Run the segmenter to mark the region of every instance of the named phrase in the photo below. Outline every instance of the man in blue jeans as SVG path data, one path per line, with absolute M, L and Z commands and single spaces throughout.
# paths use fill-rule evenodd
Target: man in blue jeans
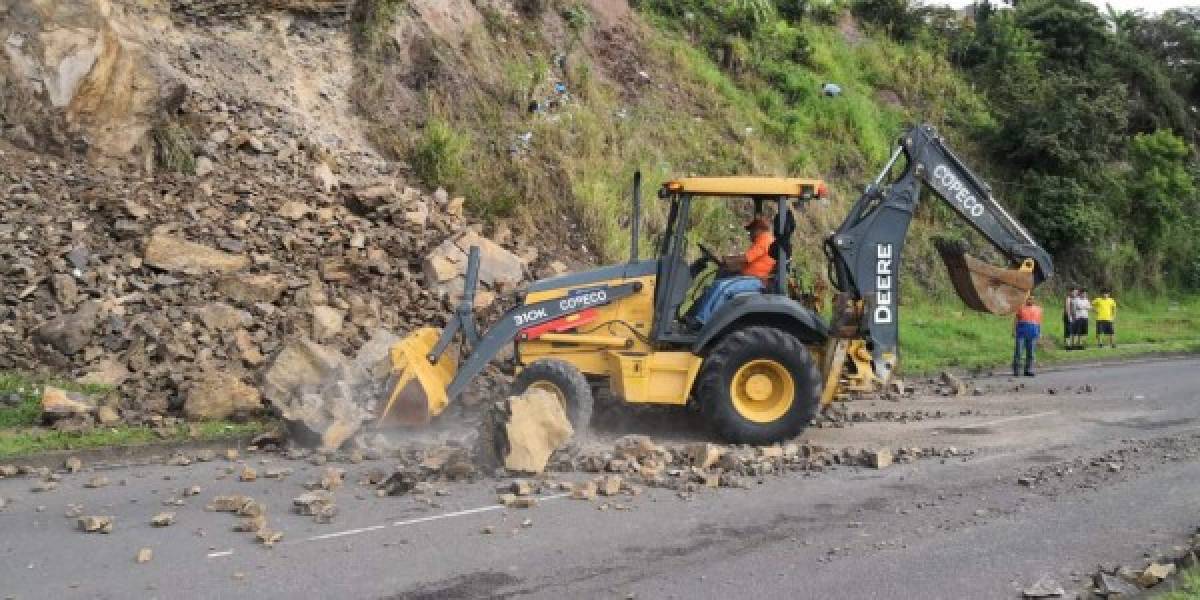
M 1033 369 L 1036 340 L 1040 337 L 1040 329 L 1042 321 L 1042 308 L 1036 304 L 1032 295 L 1026 298 L 1025 304 L 1018 309 L 1014 324 L 1014 331 L 1015 345 L 1012 366 L 1013 377 L 1018 376 L 1021 354 L 1023 348 L 1025 353 L 1024 370 L 1024 376 L 1035 376 Z

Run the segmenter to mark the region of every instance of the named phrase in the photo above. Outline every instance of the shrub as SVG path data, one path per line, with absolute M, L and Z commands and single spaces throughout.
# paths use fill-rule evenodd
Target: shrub
M 454 130 L 450 124 L 440 119 L 435 118 L 428 121 L 421 136 L 411 151 L 410 162 L 417 176 L 431 186 L 451 187 L 460 181 L 465 171 L 464 164 L 464 155 L 469 143 L 467 136 Z

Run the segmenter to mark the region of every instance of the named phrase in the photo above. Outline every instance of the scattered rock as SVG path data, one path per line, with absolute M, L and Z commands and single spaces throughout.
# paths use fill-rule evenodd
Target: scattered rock
M 155 527 L 164 527 L 172 525 L 175 519 L 175 512 L 161 512 L 152 517 L 151 521 L 151 525 Z
M 1174 573 L 1176 569 L 1175 564 L 1162 564 L 1155 562 L 1148 565 L 1138 576 L 1138 583 L 1145 587 L 1151 587 L 1157 584 Z
M 270 547 L 282 540 L 283 536 L 282 532 L 265 529 L 261 529 L 256 534 L 256 539 L 265 546 Z
M 239 518 L 233 527 L 233 531 L 245 533 L 256 533 L 262 530 L 266 527 L 266 518 L 264 514 L 260 514 L 255 516 Z
M 153 553 L 152 549 L 147 547 L 142 547 L 137 553 L 135 558 L 135 562 L 139 564 L 147 563 L 151 561 L 153 557 Z
M 941 384 L 945 393 L 943 395 L 965 396 L 967 393 L 967 385 L 961 379 L 947 371 L 942 371 L 940 375 Z
M 265 516 L 266 510 L 265 506 L 251 498 L 248 499 L 237 509 L 236 514 L 242 517 L 256 517 Z
M 882 469 L 890 466 L 893 462 L 893 454 L 887 448 L 871 451 L 867 453 L 868 464 L 875 469 Z
M 688 455 L 692 465 L 703 470 L 707 470 L 715 466 L 720 459 L 722 452 L 720 447 L 714 444 L 708 443 L 702 443 L 700 444 L 694 444 L 688 448 Z
M 592 500 L 596 498 L 598 491 L 597 483 L 593 481 L 579 483 L 574 485 L 571 491 L 571 498 L 583 500 Z
M 1054 580 L 1047 575 L 1043 575 L 1038 581 L 1022 590 L 1024 598 L 1039 598 L 1060 597 L 1065 594 L 1064 588 Z
M 56 490 L 58 487 L 58 483 L 53 481 L 42 481 L 35 484 L 31 489 L 32 492 L 37 493 L 50 492 Z
M 209 510 L 219 512 L 237 512 L 251 499 L 243 495 L 220 495 L 213 498 L 212 502 L 206 507 Z
M 1095 588 L 1099 596 L 1106 598 L 1131 598 L 1141 593 L 1141 589 L 1135 585 L 1126 581 L 1122 578 L 1118 576 L 1109 574 L 1102 571 L 1096 574 L 1093 579 Z
M 315 517 L 320 515 L 325 508 L 334 506 L 334 497 L 332 493 L 326 490 L 314 490 L 301 495 L 293 499 L 293 503 L 294 511 L 302 515 Z
M 110 516 L 87 516 L 78 518 L 78 528 L 87 533 L 110 533 L 113 529 L 113 518 Z
M 68 457 L 64 462 L 64 468 L 70 473 L 76 473 L 83 469 L 83 462 L 77 457 Z
M 614 496 L 620 493 L 623 479 L 621 477 L 616 475 L 605 475 L 598 483 L 597 490 L 600 495 L 609 496 Z
M 103 405 L 97 408 L 96 419 L 99 424 L 106 427 L 114 426 L 120 423 L 121 418 L 118 412 L 113 406 Z
M 83 487 L 93 489 L 107 486 L 111 483 L 108 478 L 103 476 L 95 476 L 85 483 Z
M 239 473 L 238 477 L 239 481 L 246 482 L 254 482 L 257 478 L 257 474 L 256 470 L 248 466 L 244 466 Z

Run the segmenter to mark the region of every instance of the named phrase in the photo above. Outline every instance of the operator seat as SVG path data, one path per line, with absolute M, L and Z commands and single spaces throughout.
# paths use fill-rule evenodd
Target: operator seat
M 786 281 L 777 281 L 778 265 L 782 264 L 784 268 L 784 273 L 790 273 L 790 263 L 792 255 L 792 237 L 796 228 L 796 215 L 790 206 L 785 212 L 782 226 L 778 218 L 772 219 L 774 240 L 769 249 L 769 253 L 777 262 L 776 268 L 768 280 L 768 289 L 780 294 L 786 294 Z

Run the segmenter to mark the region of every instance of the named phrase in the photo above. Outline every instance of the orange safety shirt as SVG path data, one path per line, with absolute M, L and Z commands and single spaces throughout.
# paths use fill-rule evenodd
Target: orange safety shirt
M 760 232 L 754 239 L 753 243 L 745 254 L 746 264 L 742 271 L 743 275 L 765 278 L 771 274 L 776 264 L 776 260 L 770 256 L 769 248 L 774 242 L 774 236 L 768 232 Z
M 1041 307 L 1036 305 L 1023 305 L 1017 310 L 1016 318 L 1018 322 L 1041 324 L 1043 312 Z

